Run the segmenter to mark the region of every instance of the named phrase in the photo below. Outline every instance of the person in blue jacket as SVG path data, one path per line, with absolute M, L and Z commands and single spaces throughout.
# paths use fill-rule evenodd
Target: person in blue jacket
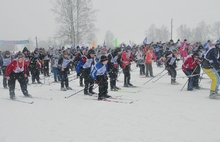
M 90 76 L 91 69 L 94 64 L 95 51 L 92 49 L 91 48 L 88 52 L 88 55 L 82 57 L 80 61 L 78 63 L 76 67 L 77 76 L 82 73 L 82 75 L 84 79 L 84 85 L 85 83 L 84 91 L 84 95 L 93 95 L 97 93 L 93 92 L 94 81 Z
M 97 83 L 99 87 L 98 100 L 105 100 L 105 98 L 109 98 L 112 97 L 107 94 L 108 93 L 107 89 L 108 91 L 108 76 L 107 78 L 108 72 L 108 68 L 107 66 L 108 60 L 107 56 L 102 55 L 99 62 L 97 62 L 93 68 L 90 73 L 90 75 L 95 81 L 95 83 Z

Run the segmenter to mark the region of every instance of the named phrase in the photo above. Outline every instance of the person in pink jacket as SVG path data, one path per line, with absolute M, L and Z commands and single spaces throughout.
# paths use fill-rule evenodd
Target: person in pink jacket
M 183 61 L 183 63 L 188 55 L 187 54 L 187 41 L 185 38 L 184 40 L 181 44 L 180 48 L 179 49 L 180 56 L 182 57 Z

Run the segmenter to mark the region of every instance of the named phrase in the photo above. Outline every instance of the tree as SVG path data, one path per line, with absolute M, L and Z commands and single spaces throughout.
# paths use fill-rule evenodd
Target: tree
M 94 22 L 96 21 L 95 16 L 95 12 L 97 11 L 92 8 L 92 0 L 56 0 L 54 4 L 54 6 L 52 10 L 56 15 L 56 21 L 59 25 L 59 30 L 58 28 L 57 34 L 60 38 L 60 39 L 66 43 L 69 43 L 73 45 L 78 45 L 81 43 L 91 43 L 92 39 L 91 40 L 91 35 L 95 36 L 94 35 L 94 32 L 96 32 L 96 30 Z
M 109 31 L 107 31 L 105 37 L 105 43 L 108 49 L 109 48 L 114 47 L 114 38 L 115 40 L 113 33 Z
M 191 35 L 192 37 L 191 29 L 189 28 L 184 24 L 180 25 L 180 26 L 177 30 L 177 36 L 179 37 L 176 37 L 182 40 L 186 39 L 190 41 Z
M 168 41 L 169 39 L 169 34 L 170 34 L 166 26 L 162 25 L 164 26 L 161 26 L 161 28 L 157 28 L 153 23 L 146 32 L 146 36 L 147 36 L 149 42 L 153 42 L 164 41 Z
M 195 42 L 206 42 L 210 37 L 210 27 L 209 25 L 205 25 L 207 24 L 203 21 L 201 22 L 200 22 L 196 28 L 192 30 L 192 40 L 190 41 Z
M 215 38 L 213 39 L 219 39 L 220 37 L 220 21 L 216 22 L 212 25 L 211 31 L 211 35 Z
M 157 29 L 155 25 L 153 24 L 151 24 L 149 28 L 146 32 L 146 36 L 147 36 L 149 42 L 157 41 L 156 40 L 156 29 Z

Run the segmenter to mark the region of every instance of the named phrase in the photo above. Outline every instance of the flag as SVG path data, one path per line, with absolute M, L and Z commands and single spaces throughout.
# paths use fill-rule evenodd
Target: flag
M 92 41 L 92 47 L 95 47 L 95 43 L 96 42 Z
M 130 39 L 128 45 L 132 46 L 132 41 Z
M 114 46 L 117 47 L 118 45 L 118 41 L 117 37 L 114 41 Z
M 145 40 L 144 38 L 143 43 L 144 45 L 147 44 L 147 37 L 145 37 Z
M 103 47 L 104 48 L 106 48 L 106 45 L 104 40 Z

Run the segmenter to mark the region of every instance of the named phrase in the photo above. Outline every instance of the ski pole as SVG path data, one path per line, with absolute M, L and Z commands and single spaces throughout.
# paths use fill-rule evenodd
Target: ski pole
M 69 98 L 75 95 L 76 94 L 80 93 L 81 92 L 85 90 L 83 89 L 80 90 L 71 95 L 65 97 L 65 98 Z M 98 85 L 93 88 L 94 89 L 98 87 L 98 86 Z M 88 87 L 90 87 L 95 84 L 92 84 Z
M 146 84 L 161 74 L 166 70 L 164 69 L 163 71 L 159 73 L 155 76 L 143 84 L 144 86 Z
M 152 82 L 154 83 L 163 77 L 167 74 L 168 74 L 168 72 L 164 74 L 156 80 Z

